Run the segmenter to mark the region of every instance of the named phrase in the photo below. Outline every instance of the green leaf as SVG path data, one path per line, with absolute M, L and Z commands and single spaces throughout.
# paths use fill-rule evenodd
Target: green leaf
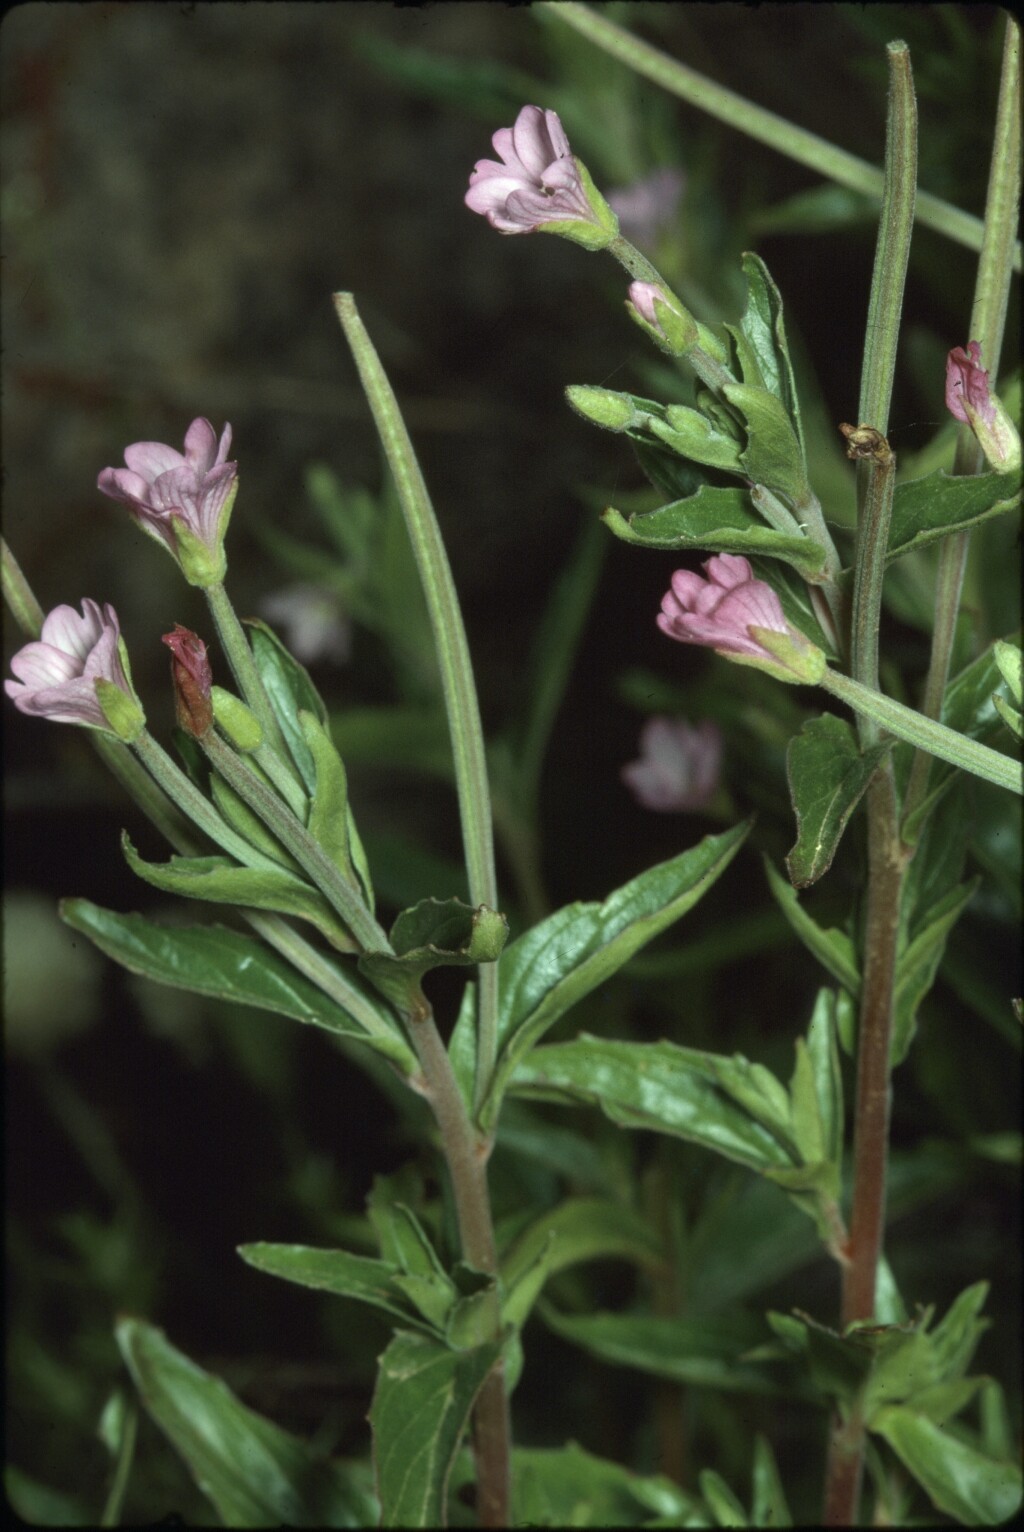
M 236 1527 L 361 1527 L 378 1524 L 379 1512 L 367 1477 L 356 1465 L 350 1468 L 316 1455 L 305 1443 L 242 1405 L 224 1383 L 202 1370 L 169 1343 L 159 1330 L 138 1320 L 125 1319 L 116 1324 L 116 1339 L 144 1406 L 186 1462 L 199 1487 L 210 1498 L 225 1525 Z
M 325 728 L 311 712 L 300 708 L 297 717 L 314 764 L 316 787 L 312 795 L 307 829 L 346 879 L 360 891 L 372 913 L 374 909 L 374 895 L 366 858 L 349 804 L 346 772 L 340 756 Z
M 833 990 L 823 989 L 818 993 L 808 1030 L 806 1052 L 810 1067 L 822 1131 L 824 1155 L 827 1161 L 841 1168 L 844 1142 L 844 1112 L 842 1072 L 838 1046 L 837 997 Z M 796 1127 L 796 1109 L 794 1104 L 793 1116 Z
M 502 1280 L 507 1296 L 502 1309 L 506 1322 L 522 1326 L 547 1277 L 576 1263 L 613 1257 L 629 1260 L 653 1269 L 659 1268 L 665 1258 L 660 1243 L 646 1220 L 626 1206 L 602 1199 L 581 1197 L 568 1200 L 533 1222 L 516 1240 L 501 1262 Z
M 759 1434 L 755 1437 L 752 1494 L 752 1524 L 756 1527 L 791 1527 L 793 1523 L 775 1458 L 770 1444 L 766 1438 Z
M 498 1342 L 467 1351 L 454 1351 L 440 1342 L 420 1334 L 398 1332 L 380 1358 L 380 1370 L 369 1417 L 373 1433 L 373 1453 L 381 1505 L 380 1525 L 433 1528 L 446 1524 L 446 1486 L 476 1395 L 502 1350 Z
M 894 494 L 887 558 L 889 562 L 947 536 L 976 526 L 990 519 L 1018 508 L 1021 501 L 1021 475 L 1019 469 L 1009 473 L 988 472 L 978 475 L 955 477 L 940 469 L 919 479 L 897 484 Z
M 390 1037 L 368 1033 L 357 1020 L 260 942 L 220 926 L 162 928 L 137 915 L 122 915 L 79 899 L 63 900 L 59 912 L 66 923 L 90 938 L 100 950 L 132 972 L 165 984 L 215 998 L 265 1009 L 365 1043 L 399 1065 L 407 1075 L 416 1068 L 415 1054 L 401 1036 L 393 1014 L 371 995 L 346 979 L 360 1005 L 391 1033 Z
M 740 329 L 756 361 L 759 378 L 744 377 L 744 383 L 759 382 L 781 401 L 795 431 L 802 458 L 804 453 L 804 441 L 797 394 L 785 331 L 781 296 L 764 262 L 755 253 L 747 251 L 742 254 L 741 267 L 747 281 L 747 298 L 745 310 L 740 322 Z
M 622 1466 L 590 1454 L 572 1442 L 561 1449 L 513 1449 L 513 1525 L 517 1527 L 621 1527 L 658 1525 L 658 1517 L 666 1525 L 695 1525 L 698 1503 L 664 1475 L 635 1475 Z
M 980 1281 L 967 1288 L 957 1296 L 944 1317 L 935 1327 L 930 1336 L 937 1370 L 937 1376 L 942 1382 L 961 1379 L 971 1361 L 982 1334 L 991 1322 L 979 1318 L 989 1293 L 989 1282 Z
M 566 1011 L 613 975 L 639 949 L 686 913 L 725 870 L 748 833 L 749 824 L 741 824 L 721 835 L 705 837 L 696 847 L 652 868 L 609 895 L 603 903 L 577 903 L 563 908 L 531 929 L 505 949 L 499 964 L 498 1062 L 491 1088 L 482 1108 L 481 1121 L 486 1128 L 495 1121 L 502 1093 L 516 1066 L 542 1036 Z
M 393 1279 L 394 1286 L 404 1294 L 435 1331 L 443 1331 L 458 1296 L 455 1286 L 443 1267 L 427 1235 L 409 1205 L 391 1198 L 390 1189 L 384 1193 L 385 1184 L 378 1180 L 369 1200 L 369 1217 L 380 1239 L 382 1254 L 389 1260 L 397 1263 L 398 1270 Z
M 379 990 L 404 1011 L 415 1010 L 422 1004 L 421 981 L 426 972 L 441 966 L 469 966 L 496 961 L 507 939 L 508 925 L 505 916 L 482 905 L 475 909 L 457 899 L 439 901 L 431 898 L 420 902 L 397 917 L 389 936 L 395 953 L 367 952 L 359 961 L 359 968 Z
M 810 493 L 801 445 L 785 407 L 775 395 L 760 387 L 743 384 L 724 384 L 722 391 L 724 396 L 742 415 L 748 435 L 748 444 L 741 456 L 741 462 L 751 480 L 787 497 L 795 507 L 806 502 Z M 812 544 L 820 555 L 821 549 Z
M 615 536 L 634 545 L 675 550 L 694 549 L 769 557 L 790 563 L 808 579 L 819 574 L 825 563 L 825 551 L 808 537 L 786 535 L 766 526 L 751 505 L 748 490 L 701 485 L 695 493 L 648 512 L 638 512 L 625 517 L 611 506 L 603 512 L 602 519 Z
M 612 1041 L 582 1034 L 576 1041 L 537 1048 L 518 1067 L 512 1086 L 517 1093 L 576 1104 L 594 1104 L 619 1125 L 666 1133 L 703 1146 L 760 1172 L 794 1167 L 799 1161 L 795 1147 L 782 1141 L 775 1102 L 757 1092 L 758 1082 L 748 1061 L 685 1049 L 668 1042 L 649 1044 Z M 765 1118 L 774 1123 L 771 1129 L 764 1125 Z
M 308 793 L 312 794 L 316 784 L 314 763 L 298 717 L 300 709 L 308 711 L 323 724 L 327 724 L 327 710 L 307 672 L 293 657 L 267 624 L 258 619 L 248 619 L 246 624 L 256 663 L 273 710 Z
M 173 856 L 167 864 L 157 864 L 144 862 L 123 832 L 122 849 L 129 866 L 145 882 L 164 891 L 195 899 L 274 911 L 308 921 L 337 949 L 344 952 L 356 951 L 356 945 L 345 927 L 319 891 L 284 869 L 270 870 L 241 867 L 225 856 L 185 857 Z
M 545 1324 L 561 1337 L 609 1364 L 627 1367 L 674 1382 L 765 1395 L 783 1392 L 782 1383 L 765 1366 L 744 1361 L 745 1355 L 764 1337 L 759 1323 L 745 1316 L 729 1320 L 599 1312 L 580 1316 L 560 1314 L 543 1302 L 538 1310 Z
M 364 1303 L 402 1321 L 433 1333 L 436 1327 L 425 1321 L 395 1280 L 399 1273 L 398 1266 L 390 1262 L 357 1255 L 342 1249 L 329 1249 L 263 1242 L 257 1242 L 237 1247 L 239 1256 L 256 1269 L 302 1286 Z
M 719 1527 L 744 1528 L 751 1524 L 746 1511 L 739 1499 L 716 1471 L 707 1469 L 701 1471 L 698 1477 L 699 1488 L 714 1517 L 714 1524 Z
M 891 740 L 861 753 L 853 726 L 831 713 L 808 720 L 799 734 L 791 739 L 787 752 L 787 773 L 790 795 L 797 823 L 797 841 L 785 859 L 792 885 L 798 888 L 810 886 L 828 870 L 850 818 L 877 767 L 891 748 Z
M 1019 1463 L 998 1461 L 982 1455 L 930 1419 L 905 1406 L 895 1405 L 879 1412 L 871 1427 L 888 1442 L 909 1473 L 919 1482 L 937 1509 L 968 1525 L 995 1525 L 1007 1522 L 1021 1511 L 1022 1479 Z
M 904 1061 L 915 1035 L 917 1008 L 933 985 L 949 934 L 978 888 L 981 880 L 979 875 L 969 883 L 952 889 L 932 907 L 915 937 L 898 958 L 896 967 L 891 1061 L 893 1067 Z
M 209 778 L 209 790 L 221 817 L 258 851 L 289 871 L 301 876 L 299 865 L 257 816 L 239 796 L 215 771 Z
M 653 417 L 647 423 L 647 431 L 671 450 L 694 462 L 743 477 L 745 471 L 740 459 L 740 448 L 735 438 L 716 429 L 715 425 L 698 410 L 683 405 L 671 405 L 666 408 L 664 421 Z
M 836 928 L 822 929 L 800 904 L 797 893 L 776 870 L 766 857 L 765 868 L 770 887 L 783 913 L 803 943 L 840 984 L 854 997 L 859 993 L 860 981 L 853 942 Z
M 874 1353 L 868 1341 L 864 1337 L 842 1335 L 800 1314 L 786 1315 L 770 1312 L 766 1316 L 771 1327 L 788 1348 L 806 1359 L 813 1385 L 822 1392 L 840 1399 L 848 1400 L 858 1393 L 869 1376 L 873 1365 Z

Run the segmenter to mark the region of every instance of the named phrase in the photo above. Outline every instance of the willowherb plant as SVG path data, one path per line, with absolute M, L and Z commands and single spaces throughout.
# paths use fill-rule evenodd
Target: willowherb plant
M 984 1281 L 967 1288 L 941 1318 L 898 1288 L 884 1252 L 891 1074 L 914 1044 L 917 1013 L 973 887 L 936 860 L 940 806 L 971 776 L 1020 795 L 1020 648 L 1007 637 L 948 680 L 965 545 L 973 527 L 1020 506 L 1020 435 L 991 387 L 1014 256 L 1010 204 L 1020 175 L 1015 24 L 1007 19 L 1007 61 L 971 339 L 949 351 L 944 399 L 961 429 L 953 469 L 898 483 L 887 418 L 916 193 L 916 118 L 908 49 L 894 42 L 882 207 L 858 423 L 838 425 L 857 476 L 858 524 L 849 547 L 816 493 L 779 290 L 757 254 L 743 255 L 747 305 L 736 324 L 696 316 L 620 229 L 617 216 L 572 148 L 556 111 L 526 104 L 472 173 L 465 203 L 501 234 L 550 233 L 613 256 L 627 272 L 626 313 L 690 387 L 687 404 L 588 385 L 570 385 L 567 400 L 586 421 L 626 437 L 665 504 L 601 517 L 611 534 L 639 548 L 706 554 L 702 572 L 681 566 L 652 621 L 665 636 L 789 685 L 822 689 L 853 713 L 811 716 L 788 743 L 788 783 L 798 832 L 784 876 L 769 861 L 768 884 L 782 914 L 828 977 L 793 1039 L 795 1064 L 787 1082 L 759 1061 L 685 1046 L 587 1034 L 545 1043 L 549 1031 L 729 875 L 751 824 L 735 822 L 593 902 L 544 913 L 512 940 L 497 888 L 488 765 L 466 639 L 444 545 L 397 403 L 350 293 L 334 299 L 394 480 L 426 601 L 446 708 L 470 899 L 424 898 L 385 926 L 326 707 L 303 668 L 265 623 L 241 623 L 226 591 L 226 537 L 240 482 L 230 431 L 195 418 L 179 450 L 138 441 L 97 481 L 203 592 L 236 690 L 217 685 L 204 638 L 177 623 L 167 634 L 182 768 L 148 730 L 114 607 L 89 600 L 41 614 L 13 557 L 4 549 L 7 598 L 31 640 L 13 657 L 6 691 L 23 714 L 85 725 L 177 854 L 157 865 L 123 842 L 130 870 L 158 890 L 228 907 L 235 923 L 169 927 L 70 898 L 62 918 L 135 974 L 286 1015 L 326 1031 L 428 1105 L 454 1211 L 454 1231 L 398 1177 L 379 1179 L 368 1214 L 379 1252 L 264 1242 L 243 1245 L 241 1258 L 267 1275 L 374 1307 L 394 1326 L 368 1407 L 372 1442 L 363 1462 L 333 1460 L 257 1415 L 141 1319 L 120 1320 L 117 1341 L 144 1402 L 228 1525 L 438 1526 L 465 1515 L 458 1493 L 472 1482 L 478 1524 L 788 1525 L 790 1514 L 770 1441 L 757 1438 L 750 1511 L 713 1467 L 685 1486 L 666 1474 L 635 1475 L 572 1446 L 542 1450 L 515 1445 L 510 1400 L 524 1364 L 523 1331 L 548 1282 L 569 1264 L 623 1257 L 664 1277 L 674 1252 L 637 1207 L 605 1195 L 493 1211 L 488 1169 L 509 1100 L 595 1106 L 622 1132 L 639 1129 L 719 1155 L 769 1184 L 808 1219 L 843 1283 L 839 1314 L 770 1313 L 758 1331 L 705 1332 L 678 1312 L 589 1316 L 550 1313 L 551 1326 L 596 1355 L 665 1379 L 809 1399 L 829 1421 L 822 1485 L 827 1525 L 894 1519 L 891 1465 L 936 1511 L 970 1524 L 1006 1520 L 1020 1504 L 1020 1471 L 986 1426 L 1000 1406 L 986 1380 L 967 1373 L 983 1325 Z M 724 739 L 715 721 L 655 716 L 622 776 L 640 803 L 657 811 L 731 813 L 720 779 Z M 934 543 L 941 561 L 927 691 L 919 710 L 883 690 L 879 633 L 884 573 L 895 560 Z M 823 876 L 858 815 L 867 830 L 866 886 L 845 930 L 819 926 L 796 896 Z M 654 52 L 601 17 L 566 6 L 563 19 L 642 72 Z M 423 979 L 441 966 L 468 970 L 461 1007 L 439 1027 Z M 501 768 L 529 803 L 524 759 Z M 671 174 L 658 190 L 675 208 L 682 182 Z

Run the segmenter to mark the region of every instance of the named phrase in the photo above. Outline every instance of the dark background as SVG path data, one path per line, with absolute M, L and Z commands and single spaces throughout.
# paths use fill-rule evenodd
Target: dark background
M 380 466 L 372 425 L 329 300 L 333 289 L 352 289 L 403 407 L 443 527 L 464 609 L 489 733 L 507 720 L 543 599 L 595 505 L 644 484 L 624 442 L 597 432 L 565 408 L 567 383 L 637 387 L 645 342 L 622 315 L 623 277 L 614 263 L 552 238 L 503 239 L 462 206 L 468 173 L 505 117 L 492 106 L 520 72 L 546 106 L 598 59 L 580 38 L 569 49 L 539 12 L 496 5 L 131 4 L 16 6 L 0 30 L 4 115 L 3 453 L 5 533 L 45 608 L 90 596 L 115 603 L 156 733 L 170 719 L 162 634 L 177 620 L 210 634 L 201 598 L 94 482 L 133 439 L 179 442 L 194 415 L 231 422 L 242 484 L 229 538 L 230 591 L 243 614 L 286 580 L 257 534 L 262 523 L 322 541 L 302 483 L 307 464 L 326 461 L 346 483 L 378 486 Z M 393 1168 L 408 1154 L 384 1100 L 319 1038 L 269 1017 L 225 1019 L 215 1008 L 84 966 L 70 971 L 78 1031 L 60 1043 L 60 985 L 27 1007 L 38 1032 L 8 1069 L 9 1201 L 14 1214 L 16 1363 L 11 1455 L 43 1481 L 97 1480 L 103 1464 L 70 1426 L 94 1418 L 117 1364 L 106 1351 L 110 1311 L 127 1305 L 166 1326 L 174 1341 L 239 1382 L 240 1358 L 302 1359 L 305 1382 L 249 1401 L 302 1430 L 318 1420 L 307 1297 L 239 1266 L 233 1246 L 249 1238 L 324 1238 L 325 1207 L 360 1209 L 373 1170 Z M 906 37 L 919 75 L 921 186 L 981 214 L 1002 31 L 995 7 L 625 6 L 606 10 L 706 75 L 875 163 L 883 153 L 886 39 Z M 758 231 L 758 214 L 816 182 L 812 174 L 642 83 L 634 99 L 655 127 L 632 136 L 590 96 L 589 141 L 574 144 L 603 188 L 672 161 L 689 175 L 678 235 L 692 276 L 736 318 L 738 253 L 756 243 L 785 297 L 788 319 L 833 422 L 854 418 L 874 235 L 870 222 L 799 237 Z M 714 827 L 643 813 L 618 782 L 641 722 L 616 682 L 623 669 L 644 665 L 676 684 L 707 678 L 712 660 L 665 646 L 652 621 L 675 560 L 609 545 L 598 596 L 556 730 L 541 809 L 551 900 L 596 897 Z M 155 839 L 93 759 L 81 734 L 22 718 L 5 706 L 6 887 L 19 897 L 77 895 L 126 910 L 157 907 L 152 890 L 129 882 L 117 846 L 121 826 L 152 856 Z M 917 234 L 892 420 L 893 445 L 912 454 L 942 422 L 940 357 L 966 338 L 975 257 L 926 230 Z M 819 978 L 795 946 L 770 976 L 747 959 L 712 996 L 699 1045 L 743 1049 L 783 1069 Z M 1015 1249 L 997 1164 L 990 1187 L 939 1212 L 933 1202 L 907 1246 L 908 1269 L 945 1219 L 948 1270 L 923 1299 L 947 1298 Z M 416 827 L 438 852 L 457 854 L 454 806 L 443 790 L 356 776 L 352 796 L 374 823 Z M 982 1027 L 973 1044 L 980 1081 L 965 1122 L 993 1133 L 1014 1119 L 1005 1040 Z M 728 891 L 715 890 L 708 919 L 765 902 L 758 850 L 787 850 L 779 744 L 772 769 L 780 807 Z M 331 706 L 390 699 L 378 652 L 356 636 L 355 664 L 313 672 Z M 909 1143 L 956 1126 L 935 1107 L 950 1073 L 934 1063 L 908 1078 L 898 1130 Z M 426 85 L 396 63 L 396 49 L 496 67 L 494 93 Z M 592 1449 L 627 1455 L 620 1425 L 573 1421 L 572 1434 Z M 738 812 L 763 805 L 737 757 L 726 766 Z M 955 996 L 935 1019 L 954 1060 L 960 1047 Z M 67 1376 L 45 1392 L 39 1357 L 69 1357 Z M 537 1440 L 565 1429 L 531 1395 Z M 52 1422 L 53 1458 L 39 1423 L 77 1385 L 81 1393 Z M 835 1297 L 825 1269 L 810 1286 L 823 1318 Z M 838 908 L 858 875 L 853 863 L 836 874 Z M 365 1321 L 365 1361 L 387 1333 Z M 328 1369 L 327 1391 L 344 1394 L 345 1378 Z

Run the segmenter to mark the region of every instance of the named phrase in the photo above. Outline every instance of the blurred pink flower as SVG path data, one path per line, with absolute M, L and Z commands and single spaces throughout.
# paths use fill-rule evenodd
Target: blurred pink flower
M 232 434 L 230 424 L 225 425 L 219 443 L 211 423 L 203 417 L 192 421 L 185 436 L 184 453 L 158 442 L 137 442 L 125 448 L 126 469 L 107 467 L 99 474 L 97 485 L 102 493 L 126 503 L 142 529 L 162 542 L 177 560 L 181 551 L 175 532 L 180 526 L 214 555 L 219 555 L 237 484 L 237 463 L 226 461 Z
M 718 786 L 722 749 L 721 733 L 716 723 L 705 721 L 695 728 L 684 720 L 653 716 L 645 723 L 640 736 L 640 758 L 623 766 L 621 776 L 641 805 L 654 811 L 673 812 L 699 810 L 711 800 Z
M 741 556 L 720 553 L 704 563 L 707 579 L 692 571 L 678 570 L 673 574 L 670 591 L 665 595 L 656 623 L 666 635 L 681 642 L 710 647 L 726 657 L 767 670 L 778 678 L 791 682 L 817 681 L 825 668 L 822 652 L 786 621 L 777 593 L 766 583 L 755 578 L 748 560 Z M 781 636 L 778 643 L 770 642 L 773 634 Z
M 5 691 L 21 712 L 55 721 L 84 725 L 116 734 L 99 700 L 97 682 L 117 688 L 137 709 L 141 721 L 141 711 L 128 674 L 117 614 L 110 604 L 100 605 L 86 597 L 82 603 L 82 616 L 70 605 L 57 606 L 43 621 L 40 640 L 28 643 L 11 658 L 11 670 L 18 679 L 4 681 Z
M 947 408 L 958 421 L 969 424 L 990 465 L 997 470 L 1007 471 L 1021 465 L 1020 435 L 1001 402 L 990 390 L 988 372 L 983 369 L 980 342 L 970 341 L 966 349 L 957 346 L 947 354 L 945 400 Z
M 162 635 L 162 641 L 172 652 L 172 680 L 174 688 L 176 716 L 179 727 L 196 739 L 202 738 L 213 725 L 212 686 L 212 672 L 205 644 L 194 632 L 176 623 L 173 632 Z
M 298 660 L 306 664 L 322 659 L 342 664 L 350 660 L 352 639 L 351 624 L 336 593 L 328 588 L 300 582 L 269 594 L 260 603 L 261 609 L 271 622 L 282 627 L 287 646 Z
M 610 190 L 607 196 L 608 203 L 619 219 L 623 231 L 630 240 L 641 245 L 652 245 L 661 232 L 671 224 L 677 212 L 685 185 L 685 176 L 675 167 L 664 167 L 628 185 Z
M 513 127 L 498 129 L 491 141 L 502 162 L 481 159 L 472 171 L 465 203 L 473 211 L 485 216 L 493 227 L 504 234 L 529 233 L 554 222 L 593 224 L 593 238 L 585 237 L 588 231 L 579 231 L 575 237 L 594 246 L 607 243 L 617 232 L 617 222 L 580 163 L 575 159 L 557 113 L 528 104 L 521 109 Z

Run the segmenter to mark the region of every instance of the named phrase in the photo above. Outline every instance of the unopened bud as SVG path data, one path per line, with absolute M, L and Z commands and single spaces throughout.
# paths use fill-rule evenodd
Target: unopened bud
M 213 726 L 213 710 L 211 698 L 212 673 L 205 645 L 195 633 L 177 623 L 173 632 L 162 636 L 162 640 L 172 651 L 172 680 L 174 687 L 177 722 L 182 729 L 194 738 L 201 739 Z

